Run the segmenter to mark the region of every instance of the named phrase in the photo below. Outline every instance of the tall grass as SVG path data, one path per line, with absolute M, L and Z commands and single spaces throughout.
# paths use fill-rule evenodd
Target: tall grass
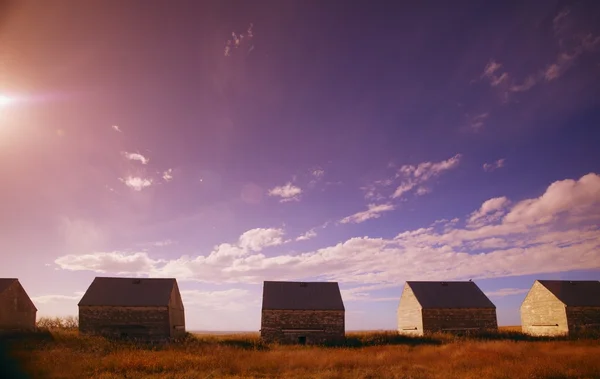
M 345 344 L 336 346 L 287 346 L 262 343 L 258 334 L 214 335 L 188 335 L 180 340 L 168 343 L 152 344 L 110 340 L 102 337 L 80 335 L 76 330 L 54 329 L 44 332 L 52 338 L 36 339 L 25 338 L 11 343 L 12 355 L 21 361 L 26 372 L 33 377 L 54 378 L 303 378 L 554 378 L 600 378 L 600 341 L 592 336 L 581 336 L 577 338 L 542 339 L 529 337 L 513 331 L 463 336 L 441 334 L 418 338 L 399 336 L 396 332 L 348 333 Z

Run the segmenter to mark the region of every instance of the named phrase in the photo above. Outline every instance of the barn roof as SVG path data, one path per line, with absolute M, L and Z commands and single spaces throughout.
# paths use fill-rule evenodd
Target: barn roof
M 265 281 L 263 288 L 263 299 L 262 308 L 273 310 L 345 310 L 338 284 L 337 282 L 294 282 L 272 281 Z
M 177 280 L 173 278 L 128 278 L 96 277 L 93 281 L 80 301 L 78 305 L 91 306 L 89 305 L 102 306 L 168 306 L 172 290 Z
M 423 308 L 495 308 L 495 306 L 474 282 L 468 281 L 453 281 L 447 282 L 425 281 L 409 281 L 406 282 Z
M 550 280 L 537 280 L 541 284 L 567 306 L 587 306 L 600 307 L 600 281 L 572 281 Z
M 1 293 L 7 289 L 8 289 L 9 286 L 15 282 L 19 280 L 15 278 L 0 278 L 0 293 Z

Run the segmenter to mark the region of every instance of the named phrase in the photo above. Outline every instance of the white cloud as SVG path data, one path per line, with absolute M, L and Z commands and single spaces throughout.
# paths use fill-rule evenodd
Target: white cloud
M 467 224 L 468 227 L 480 227 L 484 225 L 492 223 L 500 219 L 504 215 L 506 211 L 506 207 L 511 203 L 506 197 L 498 197 L 487 200 L 483 203 L 479 210 L 472 213 L 469 218 Z
M 467 116 L 469 121 L 469 127 L 474 130 L 480 130 L 485 124 L 485 122 L 489 115 L 489 113 L 480 113 L 482 114 L 478 114 L 471 116 Z
M 506 215 L 496 220 L 483 222 L 471 228 L 461 227 L 456 220 L 437 222 L 428 227 L 404 231 L 392 238 L 356 237 L 337 244 L 306 252 L 281 252 L 267 256 L 259 251 L 250 251 L 251 244 L 237 245 L 221 244 L 207 255 L 186 256 L 166 261 L 153 259 L 144 253 L 94 253 L 81 256 L 71 255 L 58 258 L 55 262 L 63 269 L 156 276 L 173 276 L 181 280 L 191 280 L 214 283 L 240 283 L 257 284 L 264 280 L 306 280 L 313 279 L 338 281 L 347 286 L 365 286 L 398 283 L 408 280 L 457 280 L 490 278 L 581 270 L 600 269 L 600 175 L 589 174 L 577 180 L 563 180 L 552 183 L 541 197 L 506 204 L 507 200 L 487 202 L 478 208 L 478 214 L 489 215 L 500 209 L 506 209 Z M 355 297 L 359 298 L 375 288 L 354 291 Z
M 123 273 L 144 273 L 148 272 L 159 263 L 163 261 L 151 259 L 144 251 L 130 254 L 121 252 L 98 252 L 89 254 L 77 255 L 66 255 L 58 258 L 54 261 L 60 268 L 73 271 L 86 270 L 104 273 L 108 272 L 120 274 Z
M 177 242 L 170 239 L 165 239 L 167 240 L 157 241 L 150 244 L 157 247 L 162 247 L 172 245 L 176 243 Z
M 112 129 L 116 131 L 117 132 L 122 132 L 119 126 L 117 125 L 112 125 Z
M 495 72 L 499 70 L 502 66 L 502 64 L 498 63 L 493 60 L 492 60 L 485 66 L 484 71 L 481 76 L 482 78 L 487 77 L 487 78 L 494 77 Z
M 488 297 L 502 297 L 516 295 L 527 293 L 530 289 L 509 288 L 504 288 L 496 290 L 485 292 Z
M 45 304 L 64 301 L 80 300 L 84 293 L 85 292 L 79 291 L 74 293 L 74 295 L 59 295 L 61 294 L 47 295 L 34 296 L 30 299 L 36 304 Z
M 324 176 L 325 172 L 323 169 L 316 169 L 312 171 L 311 174 L 313 176 L 316 178 L 322 178 Z
M 128 176 L 126 179 L 120 178 L 121 181 L 128 187 L 136 191 L 140 191 L 147 187 L 151 186 L 152 184 L 152 179 L 148 179 L 139 177 Z
M 300 241 L 307 240 L 311 239 L 317 236 L 316 230 L 312 229 L 301 235 L 296 238 L 296 241 Z
M 505 159 L 498 159 L 497 161 L 490 163 L 484 163 L 483 167 L 484 171 L 489 172 L 496 170 L 496 169 L 504 167 Z
M 163 180 L 167 182 L 172 180 L 173 179 L 172 172 L 173 174 L 173 170 L 170 167 L 169 169 L 163 172 L 163 177 L 162 175 Z
M 536 83 L 537 82 L 534 76 L 530 75 L 525 80 L 522 84 L 518 84 L 514 83 L 510 86 L 510 91 L 513 92 L 523 92 L 527 91 L 533 87 Z
M 296 186 L 295 186 L 288 182 L 288 183 L 282 186 L 278 186 L 273 188 L 268 191 L 268 196 L 272 196 L 281 197 L 280 201 L 282 202 L 295 201 L 299 201 L 299 196 L 302 192 L 302 189 Z
M 343 218 L 339 223 L 361 223 L 370 219 L 373 219 L 381 217 L 381 213 L 391 211 L 395 209 L 395 206 L 391 204 L 368 204 L 368 210 L 359 212 L 347 217 Z
M 423 162 L 417 165 L 404 165 L 399 169 L 398 177 L 405 177 L 401 184 L 397 188 L 391 198 L 396 198 L 400 197 L 414 188 L 432 178 L 437 176 L 446 171 L 455 168 L 459 165 L 461 157 L 460 153 L 446 160 L 438 162 Z
M 260 251 L 265 247 L 279 245 L 283 243 L 283 238 L 284 232 L 282 229 L 272 228 L 255 228 L 242 234 L 239 239 L 239 247 L 253 251 Z
M 140 153 L 136 153 L 122 152 L 123 156 L 127 159 L 141 162 L 143 164 L 147 164 L 149 161 L 149 159 L 145 157 L 141 154 Z
M 233 288 L 233 289 L 210 291 L 190 290 L 182 290 L 181 292 L 182 300 L 186 307 L 193 307 L 197 306 L 203 309 L 222 311 L 239 311 L 247 309 L 251 305 L 256 305 L 259 299 L 255 296 L 251 296 L 250 291 L 242 289 Z

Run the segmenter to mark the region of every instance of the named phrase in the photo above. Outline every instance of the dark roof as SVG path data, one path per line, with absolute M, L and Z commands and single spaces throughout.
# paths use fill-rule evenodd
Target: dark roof
M 117 306 L 168 306 L 172 290 L 176 282 L 175 278 L 124 278 L 96 277 L 93 281 L 80 301 L 78 305 Z
M 274 310 L 345 310 L 342 299 L 339 287 L 337 282 L 293 282 L 271 281 L 265 281 L 263 288 L 263 299 L 262 308 Z
M 0 293 L 1 293 L 7 289 L 10 285 L 17 281 L 17 279 L 13 278 L 0 278 Z
M 538 280 L 538 282 L 546 288 L 562 302 L 567 306 L 585 306 L 600 307 L 600 281 L 571 281 L 549 280 Z
M 454 281 L 446 282 L 424 281 L 408 281 L 407 283 L 412 290 L 420 305 L 424 308 L 495 308 L 495 306 L 473 281 Z

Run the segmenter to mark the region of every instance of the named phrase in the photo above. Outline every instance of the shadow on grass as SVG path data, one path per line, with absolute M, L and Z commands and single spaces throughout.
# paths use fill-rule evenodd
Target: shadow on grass
M 325 344 L 325 346 L 336 347 L 357 348 L 371 346 L 396 345 L 406 345 L 410 346 L 429 345 L 440 345 L 444 343 L 443 340 L 434 336 L 427 336 L 417 337 L 401 335 L 394 332 L 381 332 L 377 333 L 367 333 L 359 335 L 347 335 L 344 342 Z

